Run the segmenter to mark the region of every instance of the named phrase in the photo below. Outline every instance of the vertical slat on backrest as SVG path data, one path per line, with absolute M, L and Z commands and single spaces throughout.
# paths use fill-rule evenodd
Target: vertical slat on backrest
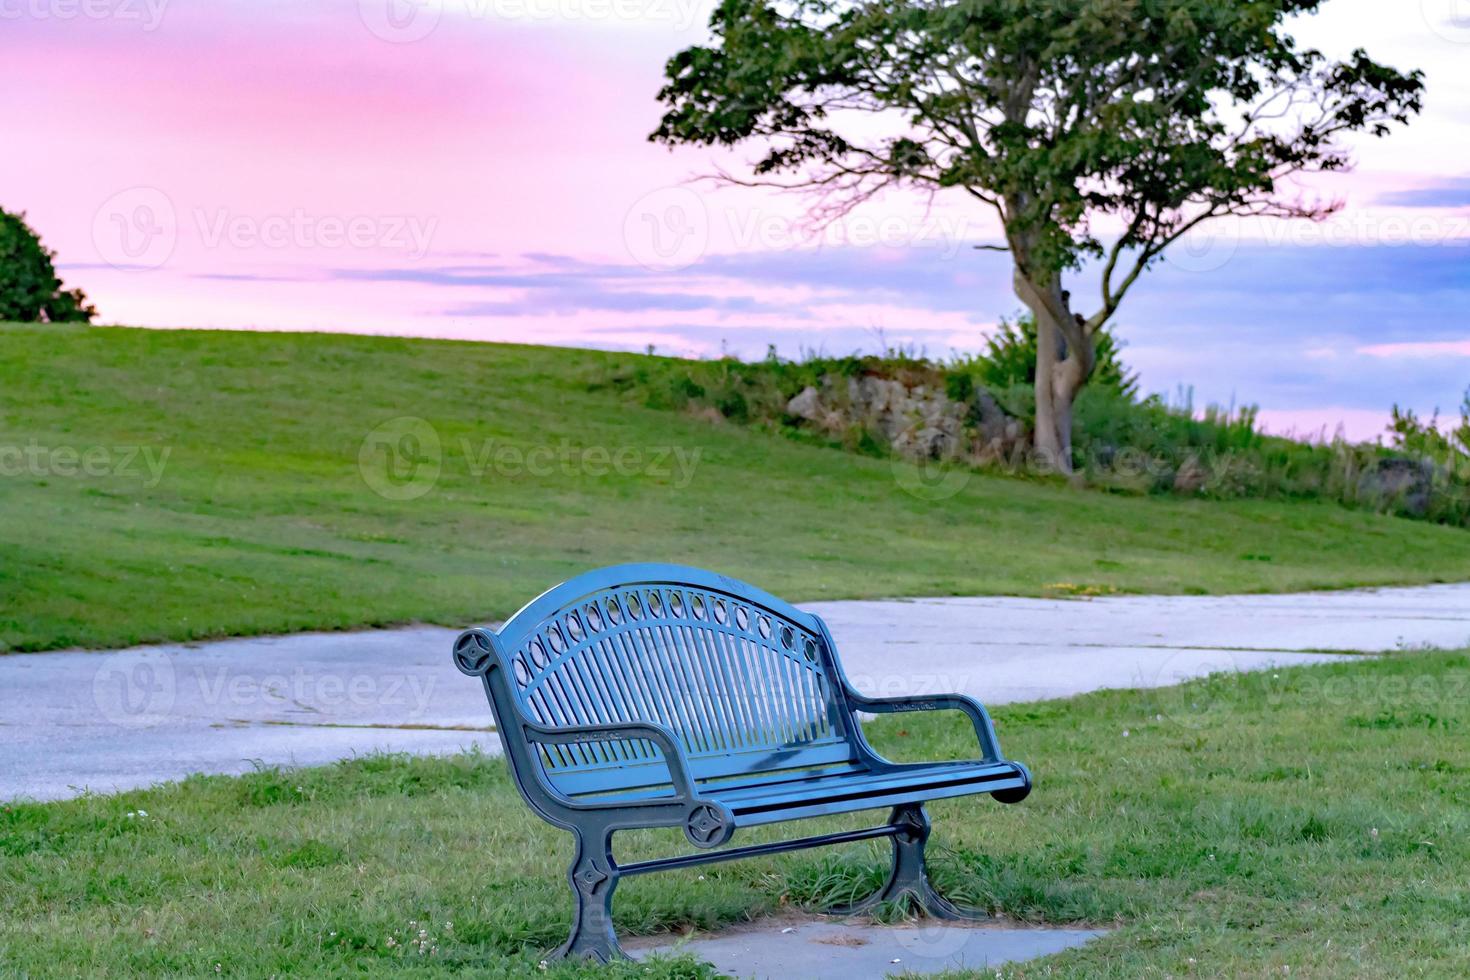
M 656 667 L 667 686 L 680 717 L 687 747 L 691 753 L 708 752 L 712 747 L 704 711 L 699 699 L 695 677 L 687 663 L 689 653 L 677 632 L 666 634 L 656 626 L 643 626 L 638 629 L 649 648 L 655 652 Z
M 661 680 L 667 687 L 681 723 L 676 729 L 682 731 L 690 754 L 701 754 L 712 749 L 707 722 L 701 709 L 695 689 L 696 679 L 688 663 L 688 653 L 676 639 L 671 643 L 663 641 L 650 626 L 642 625 L 635 630 L 651 652 L 653 662 Z
M 763 752 L 777 765 L 788 765 L 808 747 L 841 743 L 831 703 L 832 687 L 816 645 L 821 639 L 796 622 L 740 597 L 686 583 L 629 583 L 583 595 L 548 615 L 526 633 L 511 656 L 513 681 L 525 711 L 539 722 L 560 727 L 650 720 L 674 730 L 683 743 L 697 777 L 720 769 L 731 755 L 753 760 L 747 765 L 758 766 Z M 597 785 L 616 785 L 625 769 L 629 785 L 641 785 L 659 754 L 646 740 L 542 746 L 541 759 L 549 775 L 599 772 Z M 835 748 L 821 757 L 839 759 L 842 752 Z
M 773 742 L 782 743 L 790 739 L 786 707 L 779 692 L 779 678 L 780 656 L 771 656 L 766 649 L 758 649 L 753 661 L 759 671 L 758 688 L 758 696 L 766 705 L 771 721 L 771 738 Z
M 632 698 L 636 690 L 625 681 L 613 658 L 609 656 L 603 639 L 593 639 L 583 656 L 595 681 L 605 693 L 609 710 L 605 722 L 614 722 L 641 716 L 641 709 L 634 707 Z M 638 760 L 646 758 L 641 746 L 635 747 L 630 744 L 625 751 L 625 759 Z
M 750 684 L 742 668 L 744 656 L 741 637 L 730 634 L 716 634 L 712 639 L 716 657 L 720 661 L 727 686 L 726 708 L 731 730 L 732 748 L 741 749 L 759 744 L 759 721 L 750 702 Z
M 762 744 L 776 739 L 777 723 L 769 696 L 769 686 L 763 676 L 763 671 L 757 662 L 764 657 L 761 644 L 750 638 L 741 638 L 737 640 L 742 646 L 740 667 L 746 679 L 749 694 L 747 699 L 757 724 L 753 733 L 756 739 L 755 744 Z
M 741 748 L 740 725 L 733 711 L 735 701 L 740 695 L 741 687 L 730 675 L 719 648 L 723 634 L 715 632 L 704 633 L 692 632 L 690 638 L 692 645 L 696 648 L 708 681 L 706 685 L 706 698 L 717 727 L 719 746 L 726 752 Z

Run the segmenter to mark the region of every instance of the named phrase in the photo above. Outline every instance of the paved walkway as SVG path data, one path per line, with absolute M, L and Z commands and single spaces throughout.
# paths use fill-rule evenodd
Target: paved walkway
M 111 653 L 78 651 L 0 656 L 0 798 L 63 798 L 87 789 L 102 792 L 146 785 L 196 772 L 237 773 L 258 765 L 313 765 L 371 751 L 456 752 L 473 745 L 498 750 L 480 686 L 453 670 L 448 653 L 455 629 L 417 627 L 397 630 L 314 634 L 138 648 Z M 973 598 L 814 603 L 831 626 L 851 677 L 860 690 L 882 695 L 963 690 L 991 704 L 1069 695 L 1100 688 L 1166 685 L 1219 670 L 1243 670 L 1332 659 L 1328 651 L 1383 651 L 1405 646 L 1470 647 L 1470 584 L 1406 589 L 1241 597 L 1117 597 L 1085 601 Z
M 994 923 L 954 924 L 932 920 L 883 925 L 857 920 L 834 920 L 796 915 L 757 922 L 671 943 L 666 936 L 640 938 L 624 941 L 632 956 L 641 959 L 651 953 L 689 953 L 713 965 L 723 975 L 752 980 L 784 980 L 791 977 L 824 980 L 923 975 L 966 969 L 974 971 L 989 970 L 1082 945 L 1104 934 L 1099 930 L 1020 927 Z

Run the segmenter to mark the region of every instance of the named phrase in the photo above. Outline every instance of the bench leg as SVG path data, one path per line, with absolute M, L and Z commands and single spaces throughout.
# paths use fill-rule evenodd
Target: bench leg
M 551 958 L 560 959 L 564 958 L 594 960 L 604 963 L 629 958 L 617 941 L 612 918 L 612 897 L 619 878 L 619 872 L 611 852 L 611 831 L 604 828 L 574 831 L 577 851 L 569 870 L 569 879 L 575 902 L 571 932 L 568 939 Z
M 960 909 L 938 894 L 928 879 L 925 858 L 925 846 L 932 827 L 922 804 L 906 804 L 893 808 L 889 823 L 900 831 L 892 838 L 893 859 L 890 875 L 885 883 L 876 893 L 855 904 L 829 909 L 828 914 L 841 915 L 869 912 L 884 903 L 903 901 L 906 897 L 924 914 L 943 920 L 971 920 L 988 918 L 984 913 Z

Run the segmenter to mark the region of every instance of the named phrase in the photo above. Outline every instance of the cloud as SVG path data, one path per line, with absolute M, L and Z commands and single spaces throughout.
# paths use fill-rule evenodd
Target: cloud
M 760 357 L 771 343 L 786 357 L 817 350 L 838 355 L 899 345 L 938 356 L 980 349 L 992 323 L 1021 309 L 1011 289 L 1009 257 L 970 250 L 830 246 L 706 255 L 684 270 L 656 272 L 631 263 L 552 253 L 457 258 L 439 265 L 328 270 L 327 280 L 386 283 L 455 330 L 514 335 L 601 347 L 655 344 L 663 351 Z M 1437 404 L 1457 404 L 1470 376 L 1465 359 L 1470 353 L 1470 248 L 1462 243 L 1295 246 L 1242 241 L 1208 270 L 1195 270 L 1189 261 L 1163 262 L 1144 275 L 1123 306 L 1115 325 L 1127 361 L 1141 373 L 1145 391 L 1171 392 L 1189 385 L 1197 403 L 1255 403 L 1297 419 L 1324 405 L 1366 417 L 1400 403 L 1428 413 Z M 1087 311 L 1097 302 L 1096 267 L 1068 275 L 1077 309 Z
M 1408 208 L 1459 208 L 1470 207 L 1470 175 L 1446 179 L 1439 183 L 1422 187 L 1389 192 L 1376 197 L 1374 203 L 1381 205 Z
M 718 297 L 698 294 L 607 291 L 595 288 L 573 289 L 559 287 L 532 292 L 523 299 L 491 301 L 466 304 L 445 310 L 442 315 L 463 317 L 560 315 L 588 311 L 647 312 L 656 311 L 675 311 L 686 312 L 703 310 L 746 313 L 760 311 L 785 314 L 793 319 L 802 320 L 806 314 L 761 302 L 749 297 Z
M 1466 357 L 1470 357 L 1470 340 L 1458 341 L 1417 342 L 1371 345 L 1359 348 L 1358 352 L 1372 357 L 1387 358 Z
M 634 266 L 592 262 L 565 255 L 530 253 L 508 263 L 411 268 L 398 267 L 330 270 L 331 278 L 360 282 L 405 283 L 474 291 L 487 297 L 445 308 L 439 314 L 451 317 L 532 317 L 590 312 L 655 312 L 768 313 L 799 321 L 807 317 L 802 310 L 764 301 L 744 288 L 723 295 L 700 289 L 701 278 L 658 274 Z
M 192 274 L 191 278 L 215 281 L 234 282 L 280 283 L 287 282 L 302 282 L 301 276 L 252 273 L 236 273 L 210 272 Z

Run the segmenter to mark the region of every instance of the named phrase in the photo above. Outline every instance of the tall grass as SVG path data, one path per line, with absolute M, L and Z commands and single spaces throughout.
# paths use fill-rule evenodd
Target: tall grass
M 1195 406 L 1189 388 L 1170 400 L 1160 395 L 1137 396 L 1132 376 L 1113 358 L 1102 382 L 1084 387 L 1074 407 L 1074 478 L 1101 490 L 1124 493 L 1185 495 L 1213 499 L 1282 499 L 1331 500 L 1350 507 L 1458 526 L 1470 526 L 1470 441 L 1463 447 L 1430 423 L 1396 411 L 1389 444 L 1353 442 L 1340 435 L 1315 440 L 1264 433 L 1255 406 Z M 868 456 L 892 453 L 885 438 L 856 419 L 844 431 L 820 430 L 787 412 L 790 399 L 804 389 L 863 375 L 897 379 L 912 389 L 921 386 L 972 407 L 971 422 L 979 422 L 977 403 L 983 392 L 1007 414 L 1029 426 L 1035 408 L 1032 387 L 1015 366 L 1016 346 L 936 361 L 901 348 L 878 355 L 834 357 L 808 354 L 796 359 L 696 361 L 651 357 L 622 365 L 593 385 L 619 389 L 650 407 L 686 411 L 764 428 L 801 440 L 836 444 Z M 983 464 L 986 468 L 1028 477 L 1055 475 L 1023 444 Z M 1456 434 L 1470 433 L 1470 404 L 1466 402 L 1466 419 Z

